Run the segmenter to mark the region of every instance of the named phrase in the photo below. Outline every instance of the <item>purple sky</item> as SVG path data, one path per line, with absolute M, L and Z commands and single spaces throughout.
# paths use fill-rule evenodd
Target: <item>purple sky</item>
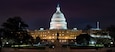
M 7 18 L 17 16 L 21 16 L 23 19 L 24 22 L 28 24 L 30 29 L 39 29 L 41 27 L 45 27 L 43 28 L 49 29 L 49 26 L 50 20 L 53 14 L 56 10 L 56 6 L 58 2 L 59 3 L 61 8 L 61 10 L 64 14 L 68 23 L 68 28 L 70 29 L 75 27 L 78 28 L 83 28 L 88 24 L 94 27 L 96 26 L 96 21 L 100 21 L 101 25 L 101 28 L 109 27 L 108 26 L 113 24 L 114 26 L 115 24 L 115 0 L 0 0 L 0 25 L 4 22 L 5 22 Z

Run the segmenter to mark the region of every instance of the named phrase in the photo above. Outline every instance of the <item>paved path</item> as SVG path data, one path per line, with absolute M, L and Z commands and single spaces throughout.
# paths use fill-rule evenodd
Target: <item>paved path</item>
M 48 49 L 50 48 L 46 49 L 39 50 L 37 49 L 22 49 L 10 48 L 3 48 L 2 47 L 1 52 L 115 52 L 115 48 L 101 48 L 97 50 L 95 49 L 71 49 L 67 48 L 55 49 Z

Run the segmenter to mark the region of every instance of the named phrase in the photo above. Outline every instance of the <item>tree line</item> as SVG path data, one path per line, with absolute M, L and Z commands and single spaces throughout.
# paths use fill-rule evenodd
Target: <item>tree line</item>
M 2 27 L 0 29 L 0 37 L 2 40 L 3 41 L 8 42 L 14 44 L 30 44 L 34 41 L 33 38 L 27 30 L 28 26 L 29 28 L 28 24 L 27 24 L 23 21 L 21 17 L 17 16 L 15 17 L 9 18 L 5 21 L 7 22 L 5 22 L 1 25 Z M 1 39 L 0 41 L 1 43 Z

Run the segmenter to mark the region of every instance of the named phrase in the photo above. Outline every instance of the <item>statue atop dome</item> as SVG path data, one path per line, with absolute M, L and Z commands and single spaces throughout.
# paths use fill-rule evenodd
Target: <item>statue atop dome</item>
M 58 3 L 56 10 L 57 9 L 56 13 L 57 12 L 60 12 L 60 7 Z

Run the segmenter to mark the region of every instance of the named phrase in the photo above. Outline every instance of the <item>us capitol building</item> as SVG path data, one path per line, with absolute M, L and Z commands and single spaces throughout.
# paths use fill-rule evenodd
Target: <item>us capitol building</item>
M 50 26 L 50 28 L 45 30 L 43 29 L 45 28 L 41 28 L 38 30 L 32 30 L 34 31 L 30 30 L 30 33 L 35 40 L 37 36 L 38 37 L 39 37 L 44 41 L 48 41 L 55 42 L 58 38 L 59 40 L 59 42 L 66 42 L 73 41 L 77 38 L 75 37 L 83 33 L 83 31 L 81 30 L 76 29 L 78 28 L 69 29 L 67 28 L 67 24 L 66 19 L 63 13 L 61 12 L 60 7 L 61 6 L 57 5 L 56 11 L 53 15 L 51 19 Z M 98 29 L 92 29 L 91 32 L 96 32 L 97 30 L 100 31 L 99 27 Z M 96 36 L 92 35 L 90 35 L 96 37 L 97 35 Z M 110 38 L 108 35 L 107 38 Z

